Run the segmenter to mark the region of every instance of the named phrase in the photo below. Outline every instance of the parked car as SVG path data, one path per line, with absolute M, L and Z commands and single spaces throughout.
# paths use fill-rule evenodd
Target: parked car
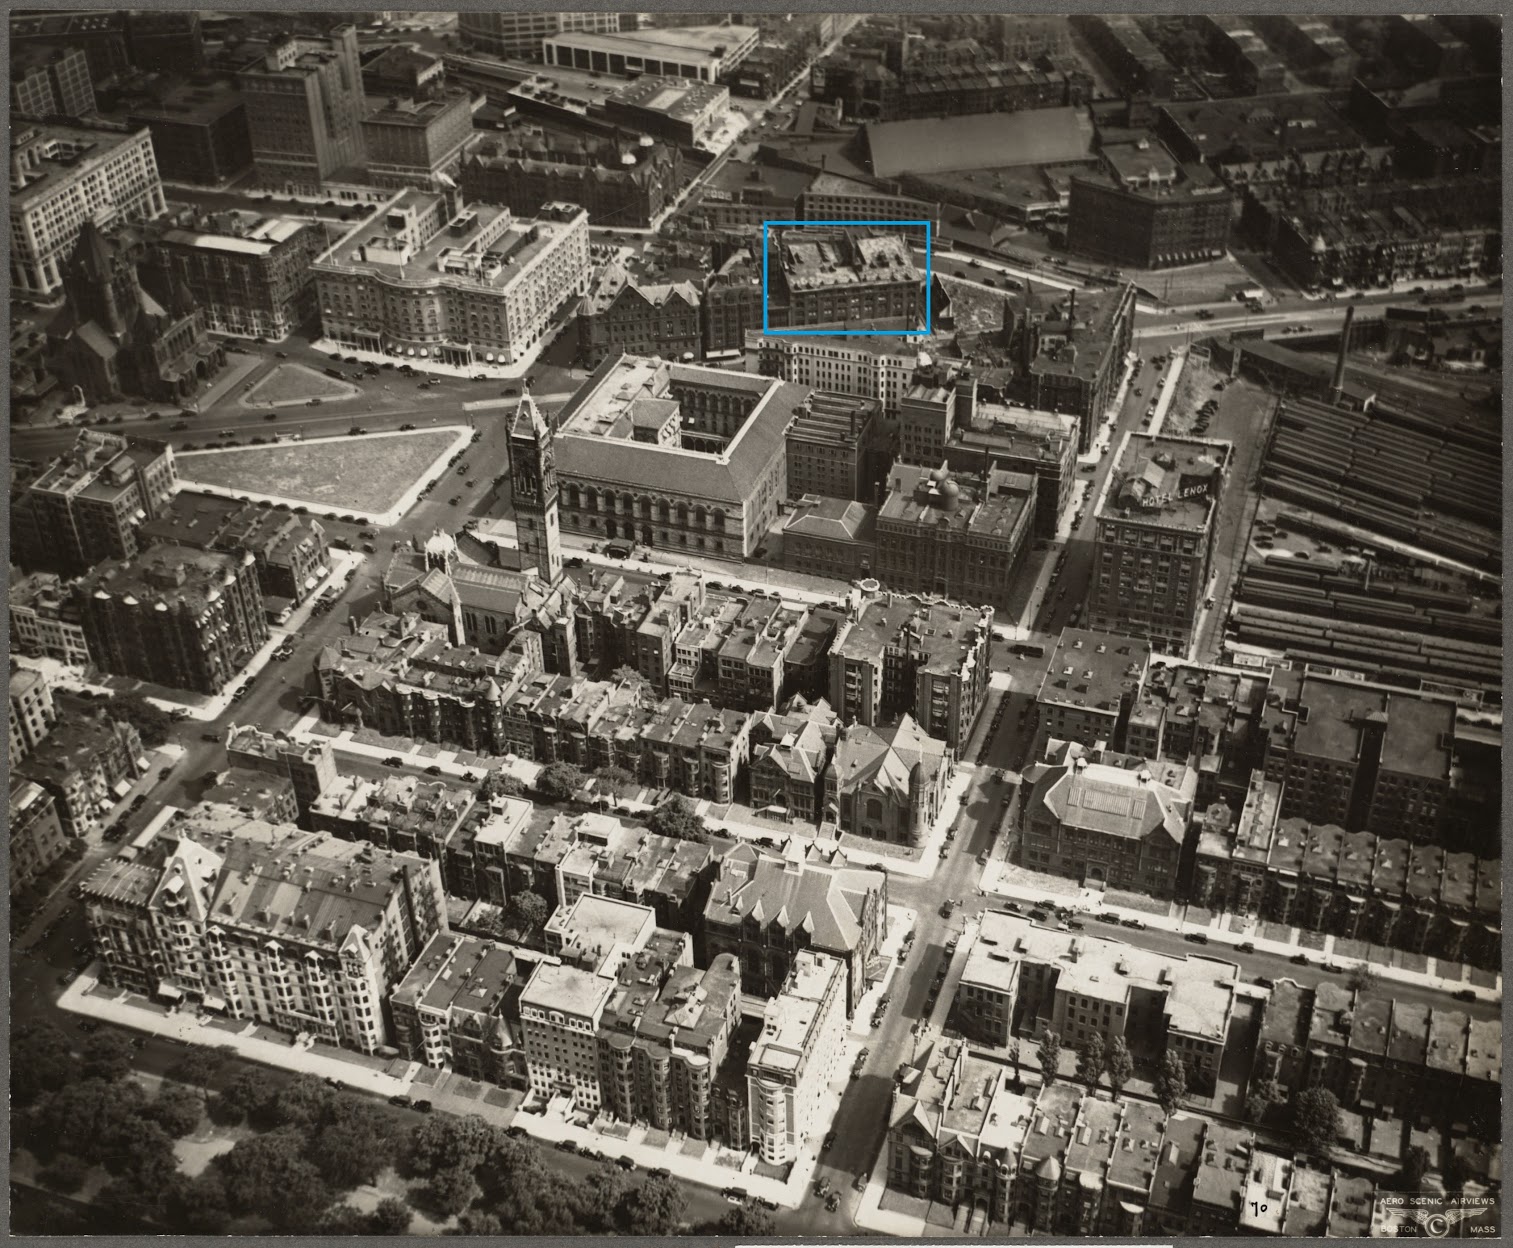
M 1306 966 L 1311 965 L 1310 960 L 1306 954 L 1299 952 L 1288 959 L 1294 965 Z
M 1455 991 L 1452 995 L 1455 999 L 1469 1002 L 1473 1002 L 1479 999 L 1477 994 L 1471 989 L 1467 988 L 1463 988 Z
M 665 1167 L 657 1167 L 649 1170 L 648 1173 L 649 1177 L 665 1179 L 672 1177 L 669 1169 Z
M 1253 941 L 1245 941 L 1236 946 L 1236 951 L 1242 953 L 1251 953 L 1255 952 L 1255 946 Z
M 382 761 L 382 765 L 390 767 L 399 767 L 403 766 L 403 759 L 398 756 L 387 756 Z
M 388 1098 L 390 1104 L 399 1107 L 409 1108 L 413 1103 L 410 1097 L 400 1094 L 396 1094 Z
M 413 1107 L 416 1111 L 424 1114 L 432 1112 L 433 1108 L 432 1102 L 428 1100 L 422 1099 L 414 1102 Z
M 1189 932 L 1184 935 L 1184 938 L 1187 942 L 1206 945 L 1209 941 L 1207 934 L 1202 932 Z
M 620 1168 L 628 1172 L 636 1170 L 636 1163 L 628 1156 L 622 1155 L 616 1159 L 616 1163 Z

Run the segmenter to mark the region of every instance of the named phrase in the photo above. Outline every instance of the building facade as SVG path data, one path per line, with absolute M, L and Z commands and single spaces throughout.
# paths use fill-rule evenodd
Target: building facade
M 58 813 L 55 798 L 34 781 L 13 774 L 9 787 L 9 885 L 11 898 L 21 895 L 63 857 L 69 844 Z
M 798 410 L 787 432 L 788 490 L 791 499 L 811 494 L 826 498 L 876 502 L 878 495 L 877 471 L 880 465 L 881 409 L 876 401 L 816 391 Z
M 778 231 L 770 241 L 772 256 L 770 263 L 768 323 L 774 327 L 887 325 L 912 330 L 923 328 L 926 294 L 923 270 L 916 267 L 903 234 L 858 235 L 857 231 L 817 225 Z
M 12 579 L 9 588 L 10 639 L 13 652 L 56 659 L 71 667 L 83 667 L 89 664 L 88 644 L 72 598 L 71 587 L 53 574 L 35 573 Z
M 540 59 L 543 42 L 547 37 L 565 32 L 582 31 L 612 34 L 620 30 L 621 14 L 606 12 L 521 12 L 473 11 L 458 13 L 458 32 L 460 37 L 480 50 L 502 57 L 521 57 L 532 60 Z
M 145 768 L 141 739 L 130 725 L 111 719 L 104 709 L 94 710 L 86 703 L 61 699 L 60 715 L 51 731 L 16 768 L 16 773 L 37 783 L 52 796 L 65 834 L 71 838 L 83 838 L 102 828 L 103 820 Z
M 583 299 L 578 316 L 580 354 L 589 367 L 596 367 L 608 356 L 626 353 L 688 362 L 701 355 L 703 334 L 699 291 L 692 282 L 640 284 L 627 280 L 617 266 L 601 275 L 599 285 Z
M 161 101 L 134 105 L 129 118 L 132 125 L 145 126 L 151 134 L 160 176 L 169 180 L 217 187 L 245 173 L 254 159 L 246 103 L 234 83 L 217 80 L 191 82 L 172 89 Z
M 95 113 L 96 103 L 87 55 L 80 48 L 40 46 L 34 49 L 23 48 L 21 54 L 12 65 L 11 102 L 14 113 L 41 119 L 56 115 L 83 118 Z
M 415 188 L 434 192 L 455 184 L 464 148 L 473 135 L 472 100 L 466 91 L 437 91 L 420 98 L 390 97 L 383 107 L 367 113 L 361 124 L 368 183 L 388 189 Z
M 45 674 L 40 670 L 20 667 L 13 659 L 9 677 L 9 762 L 14 768 L 48 735 L 56 715 L 51 690 Z

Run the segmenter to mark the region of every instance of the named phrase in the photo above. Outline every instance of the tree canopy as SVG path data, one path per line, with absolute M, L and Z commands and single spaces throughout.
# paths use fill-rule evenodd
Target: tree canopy
M 1339 1105 L 1334 1093 L 1326 1088 L 1306 1088 L 1297 1094 L 1293 1103 L 1293 1128 L 1301 1144 L 1316 1156 L 1327 1156 L 1336 1144 L 1340 1129 Z
M 536 792 L 547 802 L 565 802 L 574 797 L 585 783 L 585 776 L 581 769 L 568 762 L 555 762 L 546 766 L 537 777 L 535 784 Z
M 709 831 L 703 820 L 696 814 L 691 804 L 680 794 L 673 794 L 654 809 L 648 819 L 648 826 L 654 833 L 680 840 L 707 843 L 709 839 Z
M 1156 1098 L 1167 1114 L 1174 1112 L 1187 1092 L 1187 1068 L 1180 1055 L 1173 1050 L 1168 1050 L 1163 1057 L 1154 1084 Z

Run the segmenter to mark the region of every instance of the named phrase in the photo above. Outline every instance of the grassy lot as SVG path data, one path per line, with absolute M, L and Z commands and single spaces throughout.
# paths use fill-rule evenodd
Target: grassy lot
M 328 377 L 303 364 L 288 363 L 277 366 L 256 384 L 243 398 L 248 405 L 302 402 L 311 398 L 338 399 L 352 397 L 361 392 L 355 387 Z
M 437 431 L 390 435 L 371 435 L 308 443 L 293 443 L 179 455 L 179 475 L 190 481 L 240 491 L 256 492 L 299 502 L 379 514 L 392 508 L 457 437 L 454 431 Z

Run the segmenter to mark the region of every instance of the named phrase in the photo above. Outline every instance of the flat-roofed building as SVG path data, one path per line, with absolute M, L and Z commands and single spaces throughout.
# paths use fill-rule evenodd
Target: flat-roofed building
M 14 898 L 23 893 L 63 857 L 69 843 L 57 810 L 56 799 L 36 782 L 13 774 L 9 783 L 9 814 L 8 819 L 10 896 Z
M 534 61 L 540 57 L 543 41 L 549 37 L 567 32 L 615 33 L 621 29 L 621 14 L 609 12 L 515 12 L 491 10 L 458 12 L 458 33 L 461 38 L 481 50 L 502 57 L 518 57 Z
M 818 223 L 772 231 L 768 264 L 768 324 L 774 328 L 815 326 L 888 327 L 911 330 L 929 329 L 922 323 L 926 297 L 924 271 L 916 265 L 904 234 L 880 232 L 887 227 L 831 227 Z
M 558 413 L 556 443 L 563 529 L 597 539 L 678 549 L 724 558 L 744 558 L 763 543 L 786 493 L 785 431 L 806 390 L 764 378 L 705 367 L 630 356 L 608 357 Z M 676 439 L 663 443 L 636 436 L 652 422 L 660 429 L 675 421 Z
M 941 457 L 953 472 L 965 474 L 984 471 L 985 464 L 1012 473 L 1033 475 L 1036 481 L 1033 535 L 1038 538 L 1054 537 L 1070 502 L 1076 475 L 1077 419 L 1069 415 L 976 401 L 977 378 L 969 374 L 957 376 L 957 418 L 952 436 Z
M 1072 176 L 1067 233 L 1067 249 L 1107 263 L 1141 269 L 1169 268 L 1223 257 L 1236 207 L 1234 196 L 1206 165 L 1194 162 L 1180 165 L 1159 145 L 1143 140 L 1133 143 L 1105 144 L 1100 150 L 1101 167 L 1097 175 Z
M 210 215 L 181 214 L 154 232 L 150 246 L 152 263 L 183 285 L 203 311 L 207 328 L 215 332 L 280 341 L 306 323 L 317 310 L 311 265 L 326 248 L 324 231 L 316 225 L 301 219 L 232 211 Z
M 603 1014 L 618 984 L 614 972 L 587 971 L 578 966 L 545 961 L 535 968 L 519 1000 L 531 1094 L 543 1100 L 559 1096 L 569 1096 L 575 1110 L 596 1111 L 602 1104 L 599 1076 L 598 1035 Z
M 104 819 L 147 768 L 138 732 L 128 724 L 111 719 L 104 709 L 60 693 L 56 700 L 59 712 L 52 729 L 12 771 L 39 784 L 53 796 L 64 832 L 71 838 L 84 838 L 102 827 Z
M 752 1049 L 747 1065 L 749 1139 L 766 1163 L 779 1166 L 793 1160 L 823 1124 L 818 1114 L 844 1058 L 847 1013 L 846 965 L 825 953 L 804 949 L 796 954 L 778 992 L 767 1004 L 761 1032 Z
M 1106 1045 L 1121 1036 L 1138 1060 L 1159 1058 L 1165 1052 L 1177 1052 L 1189 1066 L 1194 1086 L 1212 1087 L 1220 1066 L 1235 1008 L 1239 966 L 1207 955 L 1176 956 L 1149 951 L 1112 938 L 1049 929 L 1021 916 L 991 910 L 986 913 L 967 957 L 957 994 L 968 1038 L 1002 1048 L 1016 1035 L 1036 1036 L 1043 1025 L 1057 1032 L 1068 1046 L 1078 1047 L 1096 1033 Z
M 49 300 L 61 290 L 66 266 L 86 221 L 101 229 L 116 222 L 150 220 L 166 210 L 151 133 L 146 127 L 122 132 L 40 122 L 11 130 L 11 284 L 15 292 Z
M 726 86 L 691 80 L 689 76 L 674 76 L 665 72 L 661 75 L 649 73 L 613 92 L 602 101 L 604 116 L 613 124 L 630 127 L 683 147 L 700 147 L 716 135 L 729 109 L 729 90 Z
M 40 670 L 20 666 L 13 659 L 9 676 L 9 761 L 13 768 L 20 762 L 48 735 L 57 713 L 47 676 Z
M 853 721 L 871 727 L 905 713 L 912 715 L 925 733 L 943 740 L 953 751 L 963 750 L 987 695 L 992 643 L 992 607 L 976 608 L 889 593 L 867 603 L 837 631 L 831 652 L 829 702 L 843 722 Z
M 436 192 L 455 184 L 464 147 L 473 136 L 473 113 L 471 96 L 464 90 L 439 91 L 421 98 L 391 97 L 382 107 L 368 112 L 362 122 L 367 178 L 372 185 L 391 189 L 414 188 Z
M 881 421 L 880 405 L 877 401 L 817 391 L 798 409 L 787 433 L 788 495 L 795 499 L 810 494 L 828 498 L 876 502 L 878 497 L 878 449 Z
M 1220 501 L 1227 480 L 1232 448 L 1227 442 L 1130 434 L 1120 444 L 1111 481 L 1095 509 L 1094 579 L 1088 595 L 1088 624 L 1093 628 L 1141 637 L 1165 651 L 1182 655 L 1194 644 L 1198 615 L 1208 596 Z
M 345 235 L 313 264 L 324 334 L 340 346 L 423 363 L 429 359 L 456 367 L 514 363 L 539 348 L 556 312 L 586 291 L 590 269 L 587 213 L 574 205 L 546 204 L 534 220 L 517 220 L 507 208 L 480 206 L 453 211 L 453 196 L 411 189 L 399 193 Z
M 1006 607 L 1017 576 L 1030 545 L 1037 481 L 1033 476 L 990 468 L 983 477 L 955 477 L 943 463 L 934 469 L 897 463 L 890 472 L 886 497 L 878 513 L 875 576 L 885 586 L 902 591 L 942 597 L 958 602 Z
M 612 34 L 570 30 L 546 36 L 541 43 L 544 63 L 627 78 L 642 74 L 687 79 L 713 84 L 741 64 L 758 46 L 761 34 L 756 26 L 722 25 L 646 29 Z
M 327 37 L 285 36 L 270 44 L 262 58 L 237 72 L 237 81 L 246 103 L 258 181 L 265 187 L 323 195 L 325 183 L 339 175 L 355 177 L 363 158 L 362 122 L 367 106 L 363 90 L 356 26 L 341 23 Z
M 22 576 L 13 576 L 8 587 L 9 597 L 10 641 L 15 653 L 54 658 L 70 666 L 83 667 L 89 663 L 88 645 L 69 584 L 52 573 L 33 573 Z
M 1150 646 L 1133 638 L 1085 629 L 1063 628 L 1036 699 L 1037 710 L 1048 737 L 1093 747 L 1101 744 L 1122 751 L 1131 707 L 1143 688 L 1151 656 Z
M 83 119 L 96 111 L 96 103 L 87 55 L 81 48 L 22 44 L 11 60 L 11 103 L 15 114 L 44 118 L 57 115 Z
M 1019 374 L 1014 397 L 1029 407 L 1074 415 L 1078 418 L 1078 451 L 1085 454 L 1092 449 L 1095 431 L 1102 423 L 1115 396 L 1133 341 L 1135 287 L 1128 283 L 1095 293 L 1072 291 L 1056 301 L 1043 316 L 1026 307 L 1019 331 Z M 1027 306 L 1032 299 L 1027 282 L 1025 299 Z
M 134 105 L 130 112 L 131 125 L 146 126 L 151 133 L 160 176 L 171 181 L 217 186 L 238 177 L 253 164 L 253 152 L 246 103 L 240 90 L 231 82 L 213 79 L 186 83 L 174 88 L 159 101 Z

